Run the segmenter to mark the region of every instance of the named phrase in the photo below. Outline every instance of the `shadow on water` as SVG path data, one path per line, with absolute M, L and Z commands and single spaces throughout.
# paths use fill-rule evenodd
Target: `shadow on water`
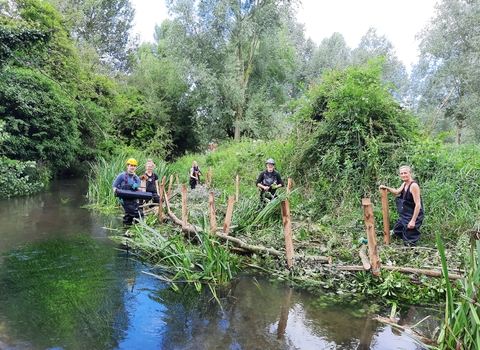
M 150 268 L 133 260 L 128 252 L 120 249 L 108 237 L 114 233 L 104 226 L 121 227 L 121 216 L 109 217 L 95 214 L 81 208 L 85 203 L 86 184 L 81 180 L 55 181 L 48 191 L 31 197 L 0 201 L 0 219 L 3 223 L 0 235 L 0 349 L 142 349 L 246 349 L 423 349 L 412 339 L 366 317 L 355 317 L 357 309 L 321 307 L 316 297 L 281 284 L 273 283 L 262 277 L 242 276 L 218 290 L 219 304 L 206 287 L 199 294 L 192 286 L 182 285 L 177 293 L 164 283 L 143 272 Z M 424 316 L 414 310 L 405 316 L 404 322 L 417 322 Z

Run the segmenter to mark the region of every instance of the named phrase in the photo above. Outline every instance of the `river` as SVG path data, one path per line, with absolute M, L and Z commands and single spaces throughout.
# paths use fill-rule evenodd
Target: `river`
M 199 293 L 190 285 L 180 286 L 180 291 L 175 291 L 167 284 L 147 274 L 151 267 L 135 260 L 131 253 L 109 239 L 121 225 L 121 212 L 114 216 L 100 215 L 84 208 L 87 185 L 83 179 L 54 180 L 46 191 L 32 196 L 0 200 L 0 349 L 51 349 L 97 349 L 101 350 L 120 349 L 215 349 L 224 350 L 283 349 L 424 349 L 411 336 L 393 330 L 390 326 L 372 321 L 368 306 L 352 308 L 334 308 L 323 305 L 316 296 L 281 283 L 269 281 L 266 276 L 240 276 L 227 288 L 219 291 L 220 303 L 214 300 L 206 287 Z M 405 315 L 405 320 L 413 324 L 425 316 L 412 307 Z

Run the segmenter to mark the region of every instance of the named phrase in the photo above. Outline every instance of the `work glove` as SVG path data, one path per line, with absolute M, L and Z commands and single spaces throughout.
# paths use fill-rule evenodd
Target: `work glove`
M 136 183 L 135 182 L 132 186 L 132 189 L 135 190 L 140 186 Z
M 123 205 L 124 203 L 123 199 L 122 198 L 118 198 L 118 202 Z
M 278 187 L 278 185 L 274 184 L 273 183 L 270 187 L 273 189 L 277 189 Z

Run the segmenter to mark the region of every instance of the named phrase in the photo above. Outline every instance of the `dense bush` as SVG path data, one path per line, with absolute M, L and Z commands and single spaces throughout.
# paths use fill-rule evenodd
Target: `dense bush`
M 45 186 L 50 177 L 50 173 L 48 169 L 44 167 L 39 167 L 32 161 L 23 162 L 16 160 L 12 160 L 5 157 L 0 157 L 0 198 L 4 198 L 27 195 L 37 192 Z

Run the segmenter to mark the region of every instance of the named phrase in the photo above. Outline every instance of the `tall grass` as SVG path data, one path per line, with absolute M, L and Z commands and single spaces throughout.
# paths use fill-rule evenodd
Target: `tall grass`
M 441 257 L 443 273 L 443 277 L 446 282 L 446 297 L 445 316 L 438 339 L 439 349 L 450 349 L 467 350 L 480 349 L 480 319 L 478 298 L 480 275 L 480 267 L 479 263 L 480 253 L 480 243 L 477 239 L 472 245 L 469 254 L 469 261 L 468 274 L 465 279 L 456 281 L 453 289 L 448 276 L 448 268 L 446 260 L 444 247 L 440 236 L 437 232 L 436 241 Z
M 138 166 L 136 170 L 136 175 L 142 175 L 145 171 L 145 164 L 149 156 L 135 152 L 123 152 L 115 156 L 114 154 L 110 159 L 100 158 L 89 164 L 91 169 L 88 179 L 89 186 L 88 189 L 88 197 L 93 208 L 104 211 L 113 211 L 118 204 L 112 190 L 112 185 L 117 175 L 126 170 L 126 160 L 133 156 L 138 162 Z M 169 176 L 167 163 L 160 159 L 152 158 L 157 167 L 153 170 L 159 177 L 159 183 L 164 176 Z

